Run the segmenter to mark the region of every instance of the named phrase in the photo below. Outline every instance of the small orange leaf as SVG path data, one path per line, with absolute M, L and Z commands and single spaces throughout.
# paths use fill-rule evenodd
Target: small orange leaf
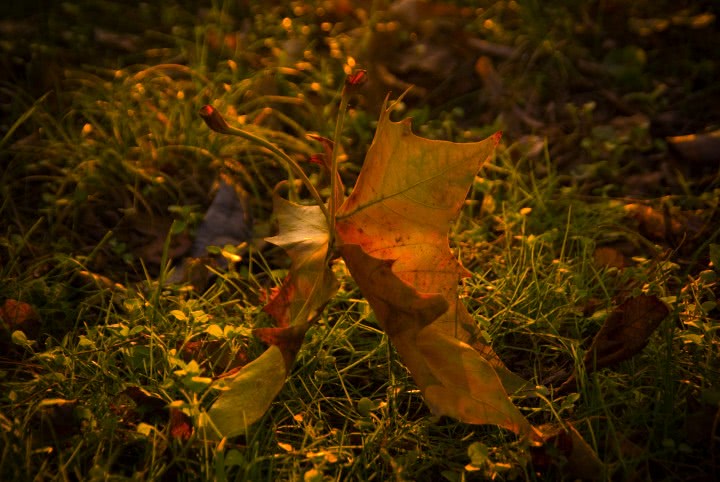
M 7 298 L 0 308 L 0 320 L 6 324 L 11 329 L 22 329 L 22 326 L 30 322 L 35 322 L 38 320 L 38 316 L 32 306 L 27 303 Z
M 175 408 L 170 408 L 170 433 L 173 438 L 185 441 L 189 440 L 193 432 L 192 420 L 189 416 L 180 410 Z

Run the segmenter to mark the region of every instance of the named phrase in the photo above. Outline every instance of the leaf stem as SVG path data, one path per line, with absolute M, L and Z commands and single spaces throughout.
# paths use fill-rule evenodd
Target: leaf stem
M 329 246 L 333 246 L 335 234 L 335 222 L 338 196 L 336 196 L 336 191 L 339 187 L 337 183 L 338 170 L 337 165 L 338 152 L 349 98 L 346 85 L 342 88 L 341 99 L 333 139 L 333 144 L 331 160 L 330 173 L 331 194 L 329 201 Z
M 303 183 L 322 211 L 327 220 L 329 225 L 334 225 L 334 220 L 331 222 L 331 215 L 317 190 L 297 162 L 281 149 L 266 139 L 244 130 L 230 126 L 216 109 L 209 105 L 205 105 L 200 110 L 199 114 L 209 128 L 219 133 L 230 135 L 243 138 L 260 146 L 270 151 L 274 158 L 287 166 Z

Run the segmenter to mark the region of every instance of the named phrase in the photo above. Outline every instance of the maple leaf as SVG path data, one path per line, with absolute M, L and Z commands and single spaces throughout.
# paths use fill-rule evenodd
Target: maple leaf
M 279 235 L 265 239 L 283 248 L 288 254 L 291 260 L 290 270 L 280 290 L 263 309 L 275 318 L 279 327 L 289 326 L 293 322 L 306 322 L 312 311 L 316 310 L 332 297 L 337 288 L 337 282 L 326 261 L 329 245 L 329 236 L 326 218 L 318 206 L 306 206 L 293 203 L 275 195 L 273 199 L 274 210 L 280 229 Z
M 458 144 L 421 138 L 411 133 L 410 118 L 400 122 L 390 122 L 389 115 L 391 110 L 384 106 L 373 142 L 368 152 L 354 190 L 337 212 L 336 231 L 344 244 L 357 244 L 368 254 L 379 259 L 394 260 L 393 273 L 422 293 L 441 293 L 450 304 L 449 311 L 435 323 L 442 326 L 445 331 L 468 341 L 475 332 L 474 323 L 462 315 L 467 312 L 456 302 L 458 281 L 469 274 L 452 255 L 447 241 L 451 221 L 455 218 L 464 201 L 474 177 L 482 163 L 492 154 L 500 137 L 499 133 L 482 142 Z
M 276 195 L 273 200 L 279 227 L 279 234 L 266 240 L 284 248 L 291 260 L 289 272 L 280 288 L 263 309 L 276 319 L 277 327 L 255 329 L 254 333 L 270 346 L 266 352 L 232 376 L 221 382 L 227 387 L 211 408 L 208 414 L 216 428 L 223 436 L 232 436 L 241 434 L 264 414 L 283 386 L 292 366 L 314 313 L 322 307 L 336 292 L 338 284 L 327 262 L 329 239 L 327 220 L 319 206 L 305 206 L 289 202 Z
M 496 424 L 538 441 L 542 438 L 510 401 L 506 390 L 513 390 L 524 383 L 506 369 L 491 347 L 481 341 L 473 319 L 458 298 L 458 282 L 468 274 L 449 250 L 448 232 L 463 203 L 477 170 L 493 153 L 501 134 L 480 142 L 461 144 L 420 138 L 411 133 L 410 120 L 391 122 L 387 100 L 373 141 L 353 191 L 336 212 L 335 220 L 323 206 L 301 206 L 278 198 L 274 199 L 281 234 L 268 240 L 285 248 L 292 260 L 288 276 L 265 308 L 277 321 L 278 327 L 254 330 L 259 337 L 273 346 L 238 373 L 208 414 L 223 435 L 239 434 L 263 414 L 283 385 L 307 329 L 310 316 L 334 294 L 337 284 L 327 264 L 331 240 L 328 225 L 334 226 L 339 251 L 364 294 L 434 412 L 474 424 Z M 325 141 L 324 166 L 331 167 L 332 146 Z M 341 182 L 337 180 L 332 202 L 342 201 Z
M 386 100 L 374 138 L 353 191 L 338 210 L 335 225 L 340 244 L 339 249 L 358 285 L 425 396 L 425 400 L 436 414 L 451 416 L 465 422 L 478 424 L 493 423 L 538 440 L 539 436 L 508 398 L 501 376 L 508 386 L 516 384 L 495 353 L 476 336 L 477 329 L 472 318 L 458 298 L 458 283 L 469 274 L 453 256 L 448 243 L 450 224 L 459 212 L 478 169 L 492 155 L 500 137 L 498 133 L 483 141 L 463 144 L 425 139 L 412 134 L 410 119 L 392 123 Z

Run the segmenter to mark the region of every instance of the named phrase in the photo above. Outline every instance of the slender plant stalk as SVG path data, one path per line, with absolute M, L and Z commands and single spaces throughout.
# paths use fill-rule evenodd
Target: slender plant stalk
M 289 156 L 282 150 L 272 143 L 265 139 L 247 131 L 230 126 L 218 111 L 211 106 L 206 105 L 200 109 L 200 115 L 208 126 L 213 130 L 220 133 L 243 138 L 270 151 L 274 158 L 288 167 L 304 184 L 322 211 L 328 221 L 329 226 L 331 223 L 331 215 L 322 199 L 320 195 L 298 163 Z
M 329 246 L 333 246 L 335 234 L 335 222 L 337 207 L 335 192 L 338 188 L 337 181 L 337 174 L 338 170 L 337 166 L 338 150 L 348 103 L 349 96 L 347 90 L 347 85 L 342 89 L 341 99 L 333 139 L 333 146 L 332 150 L 330 174 L 331 193 L 329 201 Z
M 352 93 L 357 91 L 367 80 L 367 71 L 363 69 L 359 69 L 347 76 L 341 94 L 341 99 L 333 139 L 333 146 L 332 150 L 330 172 L 331 192 L 329 204 L 330 208 L 329 227 L 329 247 L 334 245 L 336 213 L 338 207 L 336 201 L 340 198 L 336 195 L 336 191 L 339 187 L 337 183 L 338 179 L 338 170 L 337 166 L 338 152 L 345 118 L 348 104 Z

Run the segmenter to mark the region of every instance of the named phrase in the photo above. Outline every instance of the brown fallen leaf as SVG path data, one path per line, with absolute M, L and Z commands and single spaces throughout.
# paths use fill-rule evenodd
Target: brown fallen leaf
M 654 295 L 642 295 L 628 299 L 618 306 L 608 317 L 594 339 L 583 360 L 586 374 L 616 364 L 630 358 L 642 350 L 647 345 L 650 336 L 669 313 L 668 307 Z M 563 393 L 576 388 L 576 371 L 558 388 L 557 393 Z
M 21 330 L 22 326 L 34 321 L 38 321 L 38 316 L 33 307 L 23 301 L 19 301 L 7 298 L 0 308 L 0 321 L 9 329 Z
M 637 297 L 628 299 L 615 309 L 607 319 L 594 339 L 590 348 L 583 359 L 587 365 L 595 364 L 595 369 L 606 367 L 628 359 L 643 349 L 647 344 L 650 336 L 669 313 L 667 306 L 654 295 L 641 295 Z
M 12 299 L 6 299 L 4 303 L 0 306 L 0 354 L 16 356 L 22 357 L 25 351 L 20 349 L 13 341 L 13 333 L 20 330 L 28 340 L 35 340 L 40 335 L 41 329 L 41 322 L 38 315 L 30 304 Z
M 423 139 L 412 133 L 409 119 L 392 123 L 386 99 L 378 128 L 353 192 L 336 211 L 334 238 L 321 206 L 303 206 L 275 196 L 274 203 L 281 234 L 267 240 L 286 249 L 292 264 L 282 287 L 276 291 L 264 309 L 276 319 L 276 327 L 257 329 L 254 333 L 272 346 L 225 383 L 226 388 L 208 413 L 219 435 L 231 437 L 245 432 L 247 427 L 262 416 L 285 382 L 296 353 L 314 316 L 334 294 L 338 284 L 327 264 L 330 243 L 333 239 L 381 324 L 391 338 L 434 412 L 476 424 L 497 424 L 537 444 L 541 437 L 507 396 L 526 383 L 510 372 L 491 348 L 478 335 L 479 328 L 457 295 L 458 281 L 469 274 L 454 257 L 448 242 L 448 230 L 462 205 L 480 165 L 491 156 L 500 138 L 499 133 L 483 141 L 463 144 Z M 212 120 L 213 110 L 207 107 L 202 114 L 210 127 L 232 132 L 223 119 Z
M 200 362 L 200 366 L 209 370 L 212 375 L 217 377 L 224 376 L 228 376 L 241 368 L 249 361 L 247 352 L 240 350 L 233 355 L 230 345 L 226 341 L 213 339 L 204 338 L 188 341 L 178 348 L 178 353 L 185 362 L 196 360 Z
M 603 246 L 595 249 L 593 255 L 593 259 L 596 265 L 600 267 L 623 269 L 627 266 L 627 262 L 622 252 L 615 248 L 608 246 Z
M 189 440 L 193 433 L 192 419 L 187 414 L 176 408 L 170 408 L 170 433 L 173 438 L 183 441 Z
M 571 422 L 565 422 L 565 427 L 555 424 L 547 424 L 538 428 L 543 435 L 544 445 L 530 448 L 534 468 L 542 473 L 553 466 L 560 466 L 564 476 L 570 476 L 576 479 L 585 480 L 599 480 L 605 478 L 605 468 L 595 452 L 586 442 Z
M 666 139 L 671 150 L 677 154 L 682 159 L 696 165 L 716 165 L 720 158 L 720 129 L 712 132 L 668 137 Z
M 648 205 L 634 203 L 628 204 L 624 207 L 626 214 L 638 223 L 638 229 L 642 235 L 654 241 L 661 241 L 675 243 L 682 239 L 687 238 L 693 239 L 697 237 L 706 229 L 706 225 L 702 222 L 701 217 L 692 212 L 687 211 L 683 212 L 671 210 L 667 205 L 660 210 Z

